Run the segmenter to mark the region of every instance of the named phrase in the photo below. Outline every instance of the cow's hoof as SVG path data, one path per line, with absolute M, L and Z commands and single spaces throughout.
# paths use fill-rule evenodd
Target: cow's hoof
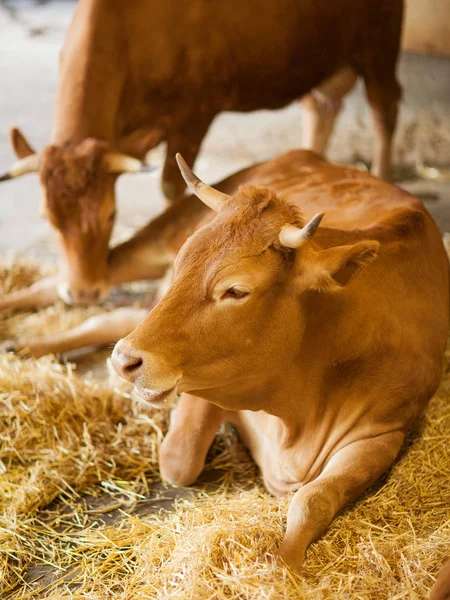
M 0 352 L 2 353 L 6 352 L 11 353 L 15 353 L 19 351 L 20 350 L 19 346 L 17 342 L 13 340 L 6 340 L 2 342 L 0 342 Z

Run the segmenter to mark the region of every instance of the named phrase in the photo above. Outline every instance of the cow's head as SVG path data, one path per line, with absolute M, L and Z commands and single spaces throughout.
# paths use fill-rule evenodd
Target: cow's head
M 332 295 L 341 292 L 359 270 L 376 257 L 379 243 L 375 241 L 362 241 L 347 245 L 331 246 L 325 233 L 314 238 L 323 215 L 319 214 L 305 224 L 299 208 L 277 197 L 269 188 L 241 187 L 235 196 L 228 196 L 200 182 L 180 158 L 180 167 L 187 182 L 201 200 L 218 213 L 214 220 L 200 229 L 185 243 L 176 259 L 174 281 L 166 295 L 143 322 L 129 335 L 117 343 L 112 356 L 113 365 L 120 375 L 134 383 L 139 396 L 155 405 L 179 392 L 189 392 L 215 399 L 213 390 L 224 390 L 222 406 L 232 410 L 242 407 L 231 391 L 238 384 L 239 389 L 258 389 L 258 384 L 270 377 L 281 377 L 285 368 L 298 354 L 314 300 L 319 295 L 332 299 Z M 264 400 L 254 393 L 254 403 L 244 407 L 258 409 L 264 407 Z
M 77 145 L 71 144 L 59 146 L 51 145 L 36 153 L 18 129 L 12 129 L 11 134 L 11 143 L 19 159 L 0 179 L 4 181 L 32 172 L 39 173 L 42 192 L 42 212 L 57 233 L 62 253 L 61 281 L 58 287 L 59 296 L 68 304 L 90 304 L 101 300 L 108 290 L 108 258 L 109 242 L 115 219 L 115 205 L 114 184 L 119 173 L 141 171 L 145 169 L 139 160 L 123 154 L 109 151 L 106 143 L 95 139 L 87 138 Z

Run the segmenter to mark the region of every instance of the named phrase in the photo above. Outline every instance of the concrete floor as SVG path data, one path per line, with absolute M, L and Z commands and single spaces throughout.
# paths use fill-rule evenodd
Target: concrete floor
M 49 142 L 53 107 L 57 81 L 57 57 L 75 6 L 74 1 L 0 0 L 0 171 L 7 168 L 14 158 L 9 142 L 8 132 L 11 126 L 18 125 L 37 149 Z M 411 165 L 420 157 L 435 163 L 450 162 L 450 60 L 404 55 L 400 59 L 399 73 L 404 92 L 395 150 L 395 163 L 401 167 L 401 184 L 423 198 L 443 231 L 450 230 L 450 185 L 413 179 Z M 298 147 L 301 136 L 301 112 L 297 102 L 279 111 L 260 111 L 249 114 L 226 113 L 218 117 L 209 131 L 197 164 L 199 174 L 211 182 L 253 162 L 265 159 L 291 148 Z M 39 217 L 39 186 L 35 174 L 0 185 L 0 254 L 12 250 L 34 256 L 45 257 L 54 254 L 53 238 L 48 224 Z M 357 156 L 370 159 L 373 142 L 373 131 L 361 84 L 348 97 L 330 146 L 329 157 L 339 161 L 348 161 Z M 157 175 L 122 176 L 118 184 L 118 230 L 121 236 L 142 224 L 161 209 L 163 203 Z M 155 158 L 160 161 L 164 153 L 158 150 Z

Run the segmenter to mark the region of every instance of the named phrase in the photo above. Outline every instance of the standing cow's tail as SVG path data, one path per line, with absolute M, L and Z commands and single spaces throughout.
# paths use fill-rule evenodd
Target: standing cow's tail
M 450 558 L 444 565 L 439 573 L 437 580 L 431 592 L 429 600 L 450 600 Z

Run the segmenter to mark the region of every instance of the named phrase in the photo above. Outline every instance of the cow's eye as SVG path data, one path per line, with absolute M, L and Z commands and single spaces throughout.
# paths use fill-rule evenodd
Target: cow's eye
M 116 215 L 116 211 L 113 211 L 109 216 L 108 218 L 109 222 L 114 222 Z
M 234 287 L 230 287 L 230 288 L 226 290 L 223 294 L 221 298 L 222 300 L 227 299 L 232 299 L 239 300 L 249 295 L 248 291 L 240 288 Z

